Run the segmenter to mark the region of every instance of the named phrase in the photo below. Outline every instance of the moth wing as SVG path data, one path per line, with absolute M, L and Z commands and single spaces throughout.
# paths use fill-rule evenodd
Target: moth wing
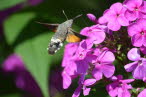
M 70 28 L 68 31 L 68 33 L 66 39 L 67 42 L 78 42 L 82 41 L 82 40 L 87 38 L 87 37 L 78 33 L 74 31 Z
M 39 22 L 35 22 L 41 24 L 45 26 L 49 29 L 53 31 L 54 32 L 56 32 L 59 25 L 60 24 L 52 24 Z
M 68 42 L 80 42 L 82 40 L 80 38 L 72 34 L 68 34 L 66 40 Z

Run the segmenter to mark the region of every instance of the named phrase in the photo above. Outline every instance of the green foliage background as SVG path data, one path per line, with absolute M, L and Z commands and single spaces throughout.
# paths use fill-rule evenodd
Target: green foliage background
M 2 64 L 4 60 L 5 60 L 7 56 L 13 53 L 16 53 L 21 56 L 28 70 L 32 75 L 38 84 L 41 89 L 41 90 L 44 95 L 44 97 L 49 97 L 49 93 L 48 84 L 50 72 L 57 68 L 61 68 L 61 62 L 63 54 L 63 47 L 56 55 L 52 56 L 48 55 L 47 51 L 46 49 L 51 38 L 53 34 L 54 33 L 41 25 L 35 23 L 35 21 L 38 21 L 52 23 L 61 23 L 65 21 L 66 19 L 64 15 L 62 14 L 62 10 L 64 10 L 68 17 L 68 18 L 72 18 L 79 14 L 83 14 L 83 16 L 75 21 L 74 25 L 73 26 L 74 29 L 79 32 L 84 27 L 92 25 L 93 23 L 88 20 L 86 16 L 87 13 L 91 13 L 96 14 L 97 18 L 102 15 L 103 11 L 108 8 L 113 3 L 117 1 L 123 1 L 121 0 L 45 0 L 41 3 L 38 5 L 34 6 L 30 6 L 27 2 L 26 0 L 0 0 L 0 11 L 3 11 L 15 6 L 18 4 L 22 4 L 23 7 L 18 11 L 14 12 L 8 16 L 7 17 L 2 24 L 3 28 L 3 34 L 1 34 L 0 43 L 0 63 Z M 22 97 L 23 92 L 14 85 L 13 77 L 9 76 L 5 76 L 1 71 L 0 73 L 0 79 L 1 83 L 0 88 L 0 97 Z M 101 84 L 94 87 L 88 97 L 108 97 L 103 83 L 101 83 Z M 65 90 L 56 97 L 70 97 L 77 86 L 77 81 L 74 81 L 73 85 L 67 90 Z

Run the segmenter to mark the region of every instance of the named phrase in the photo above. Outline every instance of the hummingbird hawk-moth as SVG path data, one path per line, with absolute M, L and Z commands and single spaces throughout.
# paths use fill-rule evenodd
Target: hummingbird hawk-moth
M 55 33 L 51 39 L 51 42 L 49 44 L 47 50 L 48 48 L 48 53 L 53 55 L 54 54 L 62 47 L 65 40 L 68 42 L 79 42 L 83 39 L 86 39 L 87 37 L 76 32 L 71 28 L 74 20 L 75 19 L 81 16 L 82 15 L 77 15 L 79 16 L 74 17 L 76 18 L 70 19 L 60 24 L 55 24 L 43 23 L 39 22 L 37 23 L 42 24 L 47 27 L 51 30 L 53 30 Z M 67 19 L 67 17 L 64 12 L 63 12 L 66 17 Z

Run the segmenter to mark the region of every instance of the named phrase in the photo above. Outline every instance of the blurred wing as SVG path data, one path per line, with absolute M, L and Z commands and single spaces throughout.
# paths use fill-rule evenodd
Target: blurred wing
M 36 22 L 45 26 L 46 26 L 46 27 L 54 32 L 56 32 L 59 25 L 60 24 L 50 24 L 48 23 Z
M 82 41 L 82 40 L 87 38 L 87 37 L 78 33 L 77 33 L 70 28 L 68 31 L 68 32 L 66 40 L 68 42 L 78 42 Z

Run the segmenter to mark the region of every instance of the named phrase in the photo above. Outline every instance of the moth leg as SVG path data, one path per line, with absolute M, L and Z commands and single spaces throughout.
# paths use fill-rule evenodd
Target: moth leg
M 58 24 L 53 24 L 47 23 L 36 21 L 36 23 L 45 25 L 56 26 L 56 27 L 60 25 Z

